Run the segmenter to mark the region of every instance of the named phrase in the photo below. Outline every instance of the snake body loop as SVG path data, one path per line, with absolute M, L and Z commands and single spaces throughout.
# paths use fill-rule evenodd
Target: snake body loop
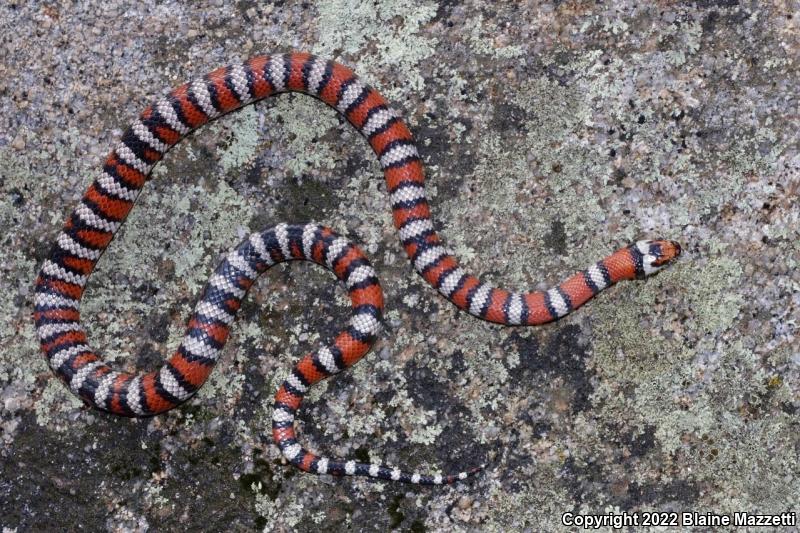
M 304 394 L 311 385 L 354 364 L 368 351 L 379 327 L 384 301 L 373 268 L 356 246 L 326 228 L 314 225 L 298 226 L 282 224 L 273 229 L 253 235 L 229 255 L 212 276 L 188 324 L 186 335 L 175 354 L 159 370 L 138 376 L 112 370 L 88 344 L 87 336 L 80 322 L 79 305 L 86 283 L 100 257 L 129 213 L 155 164 L 188 133 L 220 115 L 280 92 L 301 92 L 314 96 L 338 111 L 365 137 L 379 159 L 391 199 L 394 224 L 414 269 L 432 286 L 464 312 L 488 321 L 510 325 L 538 325 L 563 317 L 612 284 L 622 280 L 640 278 L 660 270 L 680 254 L 680 246 L 671 240 L 641 241 L 621 249 L 547 291 L 514 292 L 492 286 L 465 272 L 445 249 L 434 227 L 424 188 L 423 166 L 409 128 L 379 93 L 360 81 L 346 66 L 304 53 L 254 57 L 244 63 L 223 67 L 177 88 L 147 108 L 124 134 L 106 160 L 102 175 L 94 181 L 67 221 L 36 280 L 34 318 L 42 348 L 52 369 L 76 394 L 92 407 L 123 416 L 147 416 L 161 413 L 186 401 L 202 386 L 216 362 L 242 298 L 258 274 L 274 263 L 295 259 L 311 260 L 330 268 L 346 285 L 354 307 L 349 326 L 331 342 L 301 359 L 276 395 L 273 414 L 273 437 L 288 461 L 306 471 L 339 475 L 357 475 L 422 484 L 450 483 L 473 474 L 478 469 L 447 476 L 408 474 L 381 465 L 334 461 L 310 453 L 296 441 L 293 423 Z

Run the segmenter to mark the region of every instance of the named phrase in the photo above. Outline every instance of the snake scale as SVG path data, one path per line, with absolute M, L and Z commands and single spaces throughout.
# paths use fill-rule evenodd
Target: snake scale
M 252 235 L 228 255 L 208 281 L 190 319 L 183 339 L 175 354 L 156 371 L 138 375 L 112 370 L 91 347 L 80 321 L 79 304 L 91 272 L 132 208 L 154 165 L 188 133 L 219 116 L 260 99 L 282 92 L 301 92 L 315 97 L 337 110 L 365 137 L 379 159 L 391 199 L 394 225 L 414 269 L 435 289 L 460 309 L 478 318 L 506 325 L 538 325 L 563 317 L 615 282 L 652 275 L 676 258 L 682 251 L 676 241 L 642 241 L 629 245 L 546 291 L 516 293 L 492 286 L 465 272 L 446 249 L 435 230 L 425 193 L 423 166 L 409 128 L 378 92 L 360 81 L 348 67 L 304 53 L 254 57 L 243 63 L 223 67 L 177 88 L 145 109 L 111 151 L 98 178 L 91 184 L 77 208 L 69 216 L 36 280 L 34 318 L 42 349 L 52 370 L 89 406 L 118 415 L 138 417 L 156 415 L 185 402 L 203 385 L 217 361 L 243 297 L 258 275 L 276 263 L 293 260 L 310 260 L 333 271 L 346 287 L 352 303 L 352 316 L 346 328 L 328 343 L 300 359 L 275 395 L 272 424 L 273 438 L 288 461 L 302 470 L 319 474 L 353 475 L 428 485 L 454 482 L 475 473 L 479 468 L 451 475 L 410 474 L 382 465 L 328 459 L 309 452 L 297 440 L 294 428 L 295 415 L 310 386 L 355 364 L 370 348 L 380 328 L 384 300 L 374 269 L 356 245 L 327 228 L 313 224 L 280 226 Z

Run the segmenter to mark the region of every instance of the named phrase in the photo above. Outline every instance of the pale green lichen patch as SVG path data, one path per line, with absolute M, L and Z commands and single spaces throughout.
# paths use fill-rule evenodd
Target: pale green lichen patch
M 50 386 L 42 392 L 36 390 L 37 376 L 48 374 L 49 370 L 39 347 L 37 336 L 33 326 L 32 307 L 25 303 L 32 301 L 33 289 L 40 262 L 35 256 L 38 237 L 31 234 L 38 216 L 48 219 L 46 198 L 48 191 L 32 186 L 40 179 L 35 168 L 38 157 L 26 158 L 5 147 L 0 147 L 0 227 L 5 228 L 0 237 L 3 248 L 3 258 L 0 262 L 0 287 L 6 296 L 0 300 L 0 360 L 0 393 L 6 400 L 0 403 L 0 413 L 7 407 L 10 415 L 18 414 L 17 408 L 33 406 L 43 425 L 60 419 L 52 409 L 40 409 L 41 405 L 55 404 L 75 407 L 79 402 L 69 396 L 61 383 L 54 379 L 47 382 Z M 5 436 L 9 444 L 13 433 L 9 432 Z M 61 214 L 53 212 L 54 224 Z
M 741 269 L 737 262 L 721 255 L 702 266 L 699 262 L 680 264 L 660 274 L 639 287 L 619 286 L 613 292 L 624 291 L 628 304 L 620 306 L 614 297 L 600 297 L 593 305 L 594 330 L 599 332 L 612 327 L 615 335 L 600 335 L 593 342 L 595 355 L 593 365 L 598 374 L 614 381 L 601 395 L 617 395 L 620 387 L 634 386 L 659 395 L 659 401 L 647 400 L 641 412 L 641 424 L 647 419 L 649 409 L 664 409 L 672 405 L 672 398 L 685 379 L 690 379 L 695 371 L 690 363 L 703 359 L 681 344 L 678 335 L 691 335 L 699 350 L 712 352 L 720 349 L 715 340 L 733 326 L 743 304 L 742 298 L 734 292 L 741 275 Z M 649 326 L 651 319 L 642 310 L 652 309 L 674 291 L 680 291 L 684 312 L 689 315 L 690 332 L 683 331 L 683 326 L 675 323 Z M 674 302 L 674 295 L 667 301 Z
M 222 150 L 219 156 L 219 162 L 222 170 L 226 173 L 236 169 L 250 160 L 256 153 L 260 142 L 259 121 L 259 115 L 254 106 L 248 106 L 235 114 L 236 120 L 235 124 L 228 128 L 229 137 L 226 141 L 227 146 Z M 221 129 L 216 122 L 211 128 L 209 135 L 214 135 Z
M 796 432 L 796 422 L 790 414 L 781 411 L 779 406 L 792 395 L 782 384 L 773 385 L 761 367 L 759 357 L 737 343 L 723 349 L 717 367 L 698 374 L 703 378 L 693 392 L 682 386 L 674 392 L 672 410 L 663 401 L 646 406 L 638 401 L 643 388 L 637 389 L 637 409 L 661 413 L 656 434 L 666 453 L 673 454 L 690 465 L 694 479 L 725 486 L 724 491 L 715 497 L 716 504 L 730 512 L 748 505 L 775 511 L 790 502 L 800 489 L 800 479 L 785 476 L 787 472 L 797 472 L 800 467 L 797 456 L 791 451 Z M 644 386 L 652 395 L 665 380 Z M 684 381 L 692 378 L 690 374 L 683 376 Z
M 698 258 L 696 267 L 677 268 L 669 281 L 672 287 L 686 287 L 691 289 L 685 291 L 683 307 L 691 310 L 693 322 L 692 328 L 695 332 L 710 334 L 715 336 L 725 332 L 733 326 L 745 303 L 742 295 L 737 293 L 736 289 L 740 284 L 743 271 L 739 261 L 722 254 L 705 262 Z
M 734 323 L 744 302 L 742 296 L 735 291 L 743 272 L 738 262 L 724 255 L 707 259 L 687 259 L 652 278 L 641 286 L 631 287 L 627 284 L 614 289 L 615 294 L 623 290 L 629 303 L 620 307 L 615 298 L 604 296 L 593 302 L 593 316 L 598 322 L 599 328 L 613 324 L 616 335 L 599 337 L 595 344 L 596 353 L 612 357 L 616 354 L 635 354 L 645 357 L 647 367 L 651 358 L 663 359 L 664 354 L 669 358 L 669 350 L 665 350 L 661 343 L 673 344 L 675 349 L 680 346 L 679 339 L 665 333 L 679 333 L 683 330 L 668 331 L 673 325 L 663 325 L 660 342 L 654 342 L 648 333 L 642 331 L 643 310 L 663 305 L 662 301 L 674 301 L 674 295 L 668 299 L 666 295 L 679 290 L 681 299 L 680 307 L 691 317 L 690 328 L 693 336 L 699 336 L 701 342 L 705 340 L 711 341 L 719 335 L 725 333 Z
M 601 378 L 593 399 L 602 407 L 601 418 L 608 421 L 624 419 L 626 426 L 638 427 L 655 426 L 654 434 L 662 453 L 691 462 L 694 480 L 728 485 L 725 494 L 717 496 L 716 502 L 729 512 L 754 501 L 763 508 L 772 508 L 787 495 L 796 493 L 798 482 L 794 478 L 783 494 L 762 492 L 769 483 L 779 483 L 785 472 L 797 469 L 797 459 L 785 453 L 763 455 L 762 444 L 770 441 L 779 449 L 791 441 L 793 429 L 788 415 L 779 424 L 773 416 L 769 424 L 763 414 L 791 398 L 791 393 L 779 380 L 771 379 L 760 366 L 759 358 L 734 337 L 728 341 L 744 304 L 743 298 L 736 291 L 743 273 L 739 263 L 723 254 L 705 261 L 698 259 L 693 265 L 683 264 L 648 282 L 647 287 L 631 295 L 634 306 L 617 306 L 601 297 L 594 306 L 595 328 L 603 329 L 603 321 L 613 322 L 616 335 L 596 337 L 593 367 Z M 688 316 L 686 335 L 694 340 L 693 350 L 669 333 L 676 325 L 665 325 L 655 331 L 644 327 L 647 322 L 639 310 L 658 302 L 670 287 L 681 291 L 681 304 Z M 741 476 L 737 472 L 760 472 L 755 476 Z
M 509 133 L 484 133 L 476 147 L 478 162 L 467 182 L 480 184 L 490 176 L 490 185 L 465 187 L 442 203 L 447 215 L 444 220 L 448 227 L 463 228 L 458 231 L 447 231 L 449 243 L 469 266 L 477 246 L 495 255 L 515 254 L 517 261 L 494 266 L 507 284 L 522 288 L 538 281 L 531 273 L 551 269 L 558 264 L 558 259 L 540 253 L 538 244 L 551 229 L 554 221 L 564 225 L 568 242 L 572 242 L 606 220 L 602 198 L 612 190 L 601 185 L 608 181 L 607 170 L 596 149 L 567 141 L 580 132 L 588 111 L 579 93 L 575 89 L 562 87 L 544 78 L 523 81 L 522 87 L 511 96 L 512 104 L 523 110 L 525 120 Z M 497 224 L 507 236 L 505 240 L 489 242 L 474 221 L 489 216 L 489 224 Z M 587 249 L 577 244 L 571 248 L 571 259 L 577 267 L 597 256 L 597 249 Z M 633 233 L 632 227 L 617 238 L 623 238 Z M 471 209 L 475 205 L 482 205 L 482 210 Z
M 214 182 L 213 189 L 196 184 L 190 185 L 171 183 L 158 194 L 145 194 L 98 266 L 97 275 L 100 280 L 112 270 L 138 282 L 146 281 L 159 266 L 154 259 L 163 255 L 172 265 L 173 272 L 183 289 L 194 293 L 200 289 L 220 258 L 214 253 L 226 251 L 241 238 L 255 212 L 254 207 L 222 180 Z M 120 287 L 97 283 L 98 290 L 122 292 Z M 163 253 L 168 248 L 171 252 Z
M 19 385 L 32 386 L 36 373 L 46 370 L 45 360 L 38 350 L 36 335 L 32 323 L 32 318 L 27 309 L 19 309 L 20 294 L 30 294 L 35 280 L 38 264 L 30 260 L 19 251 L 9 251 L 0 270 L 0 286 L 9 291 L 9 297 L 3 298 L 0 304 L 0 313 L 9 318 L 0 325 L 0 347 L 0 383 L 15 383 Z
M 483 15 L 479 15 L 469 19 L 466 24 L 470 29 L 469 40 L 469 45 L 475 53 L 489 55 L 499 59 L 510 59 L 519 57 L 525 55 L 525 48 L 521 45 L 513 45 L 508 43 L 508 39 L 497 26 L 485 21 Z
M 392 98 L 422 90 L 424 86 L 424 79 L 417 71 L 419 64 L 433 55 L 436 39 L 421 33 L 420 29 L 436 15 L 436 5 L 431 2 L 417 2 L 409 0 L 389 0 L 378 4 L 368 0 L 326 0 L 317 4 L 319 40 L 313 48 L 314 52 L 329 57 L 335 52 L 359 58 L 360 73 L 399 71 L 404 76 L 400 83 L 383 91 Z M 370 54 L 361 54 L 364 49 L 370 49 Z
M 82 406 L 82 402 L 69 391 L 60 380 L 53 378 L 48 381 L 40 396 L 34 404 L 34 411 L 36 415 L 36 421 L 40 426 L 63 432 L 71 429 L 70 424 L 66 422 L 67 415 L 74 412 Z
M 335 113 L 319 102 L 307 97 L 278 97 L 276 104 L 265 113 L 265 121 L 267 130 L 273 138 L 288 139 L 286 150 L 288 155 L 282 167 L 291 175 L 298 177 L 322 169 L 331 170 L 337 162 L 336 151 L 332 146 L 338 146 L 340 142 L 322 142 L 322 136 L 335 128 L 338 124 Z
M 510 492 L 495 484 L 491 487 L 479 506 L 474 506 L 467 511 L 455 510 L 456 515 L 471 522 L 479 522 L 483 531 L 502 532 L 511 530 L 520 531 L 529 528 L 547 531 L 557 531 L 563 525 L 560 520 L 561 515 L 573 505 L 570 494 L 564 489 L 551 482 L 558 474 L 558 468 L 554 465 L 544 465 L 538 464 L 535 473 L 517 490 Z

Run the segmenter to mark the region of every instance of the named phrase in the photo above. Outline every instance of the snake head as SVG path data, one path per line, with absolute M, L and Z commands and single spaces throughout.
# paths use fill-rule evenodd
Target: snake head
M 673 262 L 679 257 L 682 251 L 680 244 L 677 242 L 669 240 L 645 240 L 636 242 L 634 246 L 641 256 L 641 271 L 642 277 L 651 275 L 659 271 Z

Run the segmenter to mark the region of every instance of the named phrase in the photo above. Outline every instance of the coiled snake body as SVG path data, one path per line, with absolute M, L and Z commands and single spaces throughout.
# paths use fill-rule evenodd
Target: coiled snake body
M 53 371 L 85 402 L 98 409 L 123 416 L 150 416 L 169 410 L 190 398 L 203 384 L 216 363 L 242 299 L 257 276 L 274 263 L 291 260 L 311 260 L 332 270 L 346 286 L 354 309 L 348 326 L 334 340 L 299 360 L 276 394 L 273 413 L 273 437 L 285 457 L 298 468 L 320 474 L 357 475 L 422 484 L 449 483 L 466 477 L 479 469 L 446 476 L 413 475 L 380 465 L 330 460 L 306 451 L 296 440 L 293 422 L 304 395 L 311 385 L 354 364 L 368 351 L 379 330 L 384 299 L 373 268 L 357 246 L 320 225 L 283 225 L 252 235 L 228 255 L 209 280 L 189 322 L 184 339 L 173 356 L 158 371 L 137 375 L 114 371 L 90 347 L 79 316 L 79 302 L 93 268 L 132 208 L 153 166 L 188 133 L 220 115 L 273 94 L 292 91 L 313 95 L 340 112 L 367 140 L 381 162 L 391 200 L 394 224 L 414 269 L 432 286 L 459 308 L 481 319 L 508 325 L 537 325 L 561 318 L 615 282 L 642 277 L 656 272 L 680 254 L 680 246 L 672 241 L 641 241 L 621 249 L 547 291 L 517 293 L 490 286 L 462 270 L 436 234 L 424 190 L 423 166 L 408 127 L 380 94 L 360 81 L 347 67 L 304 53 L 291 54 L 255 57 L 243 63 L 220 68 L 193 82 L 182 85 L 146 109 L 122 137 L 105 162 L 102 175 L 93 182 L 61 231 L 36 280 L 34 318 L 41 346 Z

